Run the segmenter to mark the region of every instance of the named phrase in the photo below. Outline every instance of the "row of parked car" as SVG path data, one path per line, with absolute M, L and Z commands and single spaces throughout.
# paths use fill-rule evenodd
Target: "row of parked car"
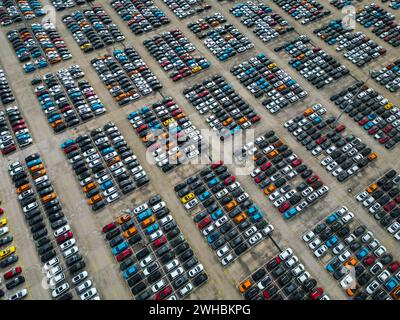
M 400 177 L 395 169 L 391 169 L 371 184 L 356 196 L 356 198 L 368 211 L 379 223 L 388 232 L 398 241 L 400 241 L 400 190 L 398 186 L 400 183 Z
M 390 7 L 395 10 L 396 10 L 400 9 L 400 1 L 398 0 L 390 0 L 389 5 L 389 7 Z M 380 0 L 384 3 L 388 2 L 389 0 Z
M 145 40 L 143 43 L 149 52 L 157 61 L 164 70 L 169 73 L 169 77 L 174 81 L 177 81 L 197 73 L 210 67 L 210 62 L 205 57 L 191 54 L 196 51 L 195 46 L 190 42 L 178 28 L 176 28 L 158 35 L 154 36 L 150 39 Z
M 293 58 L 288 63 L 296 70 L 308 81 L 318 89 L 331 84 L 350 73 L 348 69 L 334 58 L 323 50 L 322 49 L 311 44 L 309 38 L 303 34 L 300 37 L 277 48 L 275 51 L 283 50 Z
M 89 204 L 94 212 L 99 210 L 107 204 L 117 201 L 121 196 L 129 193 L 149 182 L 147 174 L 140 165 L 136 157 L 127 144 L 117 127 L 113 122 L 108 122 L 102 127 L 91 130 L 90 134 L 79 135 L 76 139 L 69 139 L 62 143 L 61 147 L 68 159 L 71 166 L 75 173 Z
M 400 25 L 397 23 L 395 15 L 387 11 L 375 3 L 365 5 L 363 8 L 358 9 L 356 15 L 356 21 L 366 28 L 372 28 L 372 33 L 374 33 L 382 39 L 389 44 L 394 47 L 398 47 L 400 44 Z
M 264 54 L 261 53 L 247 61 L 245 61 L 238 65 L 231 67 L 230 72 L 257 98 L 263 97 L 262 105 L 272 113 L 278 112 L 289 105 L 305 98 L 308 94 L 296 81 L 291 78 L 289 74 L 284 71 L 275 63 Z
M 203 266 L 195 255 L 165 203 L 159 195 L 155 195 L 145 202 L 134 208 L 130 209 L 116 220 L 103 227 L 102 231 L 112 250 L 114 256 L 120 267 L 123 276 L 136 300 L 146 300 L 152 298 L 156 300 L 174 300 L 186 298 L 199 287 L 207 282 L 208 278 Z
M 283 216 L 285 220 L 291 219 L 303 212 L 309 207 L 313 205 L 327 195 L 329 189 L 313 171 L 293 152 L 273 130 L 270 130 L 255 139 L 255 143 L 250 142 L 245 146 L 248 156 L 251 156 L 255 162 L 256 167 L 250 174 L 254 181 Z M 300 176 L 301 182 L 295 184 L 296 176 Z
M 162 0 L 173 12 L 178 18 L 182 20 L 197 14 L 200 14 L 211 9 L 212 7 L 208 2 L 208 0 Z
M 9 173 L 15 185 L 19 201 L 26 220 L 30 228 L 41 262 L 45 264 L 44 267 L 47 271 L 46 275 L 49 286 L 52 291 L 52 297 L 60 299 L 72 299 L 72 294 L 68 292 L 70 288 L 63 268 L 60 264 L 61 255 L 62 256 L 70 275 L 73 276 L 85 267 L 85 263 L 80 253 L 67 220 L 62 211 L 62 207 L 57 195 L 44 167 L 40 154 L 34 153 L 25 158 L 25 163 L 26 167 L 18 161 L 10 164 L 9 168 Z M 53 231 L 52 236 L 47 230 L 46 221 Z M 82 295 L 80 299 L 85 300 L 86 295 Z M 32 180 L 30 181 L 27 173 L 28 171 Z M 35 197 L 39 195 L 40 203 Z M 60 252 L 56 249 L 55 244 L 57 244 Z M 46 212 L 46 216 L 42 213 Z
M 7 76 L 3 69 L 0 69 L 0 100 L 3 105 L 7 105 L 15 101 L 15 98 L 9 83 L 7 79 Z
M 329 3 L 335 7 L 336 8 L 340 10 L 344 8 L 345 6 L 349 6 L 354 5 L 354 1 L 352 0 L 329 0 Z
M 397 92 L 400 88 L 400 59 L 397 59 L 392 63 L 380 69 L 374 70 L 371 73 L 371 77 L 377 82 L 383 86 L 388 90 L 391 92 Z
M 353 213 L 349 211 L 347 207 L 342 206 L 326 217 L 311 230 L 307 231 L 302 237 L 317 258 L 330 261 L 328 263 L 324 262 L 325 268 L 346 292 L 348 296 L 355 300 L 365 300 L 369 298 L 376 300 L 399 300 L 400 296 L 400 288 L 399 284 L 400 278 L 400 265 L 374 235 L 366 227 L 355 220 Z M 352 270 L 355 272 L 348 272 Z
M 27 147 L 33 143 L 32 137 L 18 106 L 6 107 L 6 112 L 0 111 L 0 147 L 2 154 L 7 154 L 17 149 L 11 132 L 12 131 L 19 146 L 21 148 Z M 5 118 L 6 116 L 8 120 L 9 126 L 8 126 Z
M 336 51 L 343 53 L 344 57 L 360 68 L 372 61 L 381 57 L 386 54 L 386 49 L 380 46 L 375 42 L 367 37 L 363 32 L 352 32 L 342 25 L 342 20 L 331 20 L 328 24 L 314 30 L 313 32 L 330 45 L 336 45 Z
M 253 33 L 257 35 L 264 43 L 266 43 L 282 35 L 294 30 L 294 29 L 282 16 L 275 12 L 270 7 L 263 3 L 256 3 L 252 1 L 248 1 L 245 3 L 239 3 L 230 9 L 230 12 L 236 17 L 241 19 L 241 21 L 247 28 L 252 29 Z
M 23 277 L 22 270 L 21 266 L 14 266 L 11 268 L 7 268 L 9 266 L 13 264 L 18 261 L 18 257 L 14 254 L 16 250 L 15 246 L 11 246 L 5 247 L 6 245 L 11 244 L 13 240 L 13 236 L 9 232 L 8 220 L 5 216 L 5 212 L 3 208 L 0 208 L 0 265 L 2 269 L 9 269 L 4 272 L 3 276 L 5 283 L 5 289 L 1 288 L 2 286 L 2 279 L 0 279 L 0 298 L 4 298 L 7 290 L 11 290 L 24 282 L 25 278 Z M 13 294 L 9 293 L 8 298 L 10 300 L 20 300 L 25 298 L 28 294 L 28 290 L 25 288 L 20 290 Z M 10 257 L 15 257 L 10 260 L 9 260 Z
M 185 89 L 183 93 L 200 115 L 207 115 L 211 112 L 213 114 L 207 117 L 207 122 L 212 129 L 219 135 L 221 140 L 229 137 L 241 131 L 249 128 L 261 120 L 261 118 L 250 105 L 243 100 L 243 99 L 225 79 L 222 75 L 217 74 L 191 87 Z
M 344 134 L 346 126 L 336 122 L 336 117 L 332 116 L 327 117 L 327 109 L 320 104 L 316 104 L 305 110 L 304 113 L 284 123 L 284 125 L 300 143 L 316 157 L 322 155 L 324 156 L 321 161 L 321 165 L 336 178 L 340 183 L 357 174 L 368 166 L 370 162 L 376 160 L 378 156 L 359 138 L 351 134 Z
M 42 3 L 38 0 L 2 0 L 0 4 L 0 24 L 3 26 L 8 26 L 14 23 L 21 22 L 25 20 L 31 20 L 37 17 L 45 16 L 46 10 L 43 9 Z
M 14 29 L 7 32 L 7 37 L 11 44 L 20 62 L 28 62 L 23 65 L 24 72 L 29 73 L 46 67 L 50 64 L 55 64 L 61 61 L 65 61 L 71 59 L 72 57 L 63 39 L 56 30 L 55 26 L 50 22 L 46 22 L 41 24 L 37 23 L 32 24 L 29 28 L 25 27 L 18 29 L 19 30 Z
M 345 112 L 365 130 L 387 149 L 393 149 L 400 141 L 400 109 L 383 96 L 371 88 L 366 87 L 363 82 L 356 82 L 356 83 L 334 95 L 330 98 L 339 108 Z
M 84 77 L 84 73 L 78 65 L 73 65 L 69 67 L 61 69 L 55 73 L 49 73 L 40 78 L 34 79 L 32 83 L 37 86 L 34 90 L 41 107 L 47 119 L 49 124 L 53 129 L 55 133 L 63 131 L 68 127 L 72 127 L 78 124 L 82 121 L 87 121 L 95 116 L 99 116 L 105 113 L 105 107 L 96 94 L 92 86 L 84 79 L 77 81 Z
M 95 1 L 93 0 L 50 0 L 51 3 L 57 11 L 62 11 L 66 9 L 75 7 L 76 6 L 83 5 L 87 3 L 91 3 Z
M 243 34 L 231 24 L 224 24 L 226 20 L 221 13 L 215 13 L 215 14 L 199 19 L 195 22 L 189 23 L 188 27 L 192 31 L 201 39 L 206 38 L 203 42 L 208 49 L 221 61 L 225 61 L 239 54 L 247 51 L 253 48 L 254 44 Z
M 330 15 L 331 11 L 330 10 L 326 10 L 322 4 L 315 0 L 273 0 L 275 3 L 290 15 L 296 20 L 299 20 L 303 25 L 308 24 L 320 20 L 326 16 Z
M 114 9 L 118 14 L 127 24 L 133 33 L 137 35 L 151 31 L 161 27 L 170 23 L 169 19 L 168 19 L 163 11 L 159 7 L 154 4 L 154 1 L 142 0 L 112 0 L 111 4 Z
M 172 97 L 165 97 L 164 99 L 149 106 L 143 107 L 137 111 L 132 112 L 128 115 L 128 119 L 134 129 L 146 147 L 154 162 L 164 172 L 168 172 L 182 164 L 197 158 L 200 154 L 202 150 L 202 136 L 183 111 L 176 103 Z
M 146 63 L 132 47 L 126 47 L 123 49 L 113 50 L 113 56 L 107 55 L 107 54 L 98 58 L 94 58 L 91 63 L 99 77 L 106 86 L 110 93 L 118 104 L 118 105 L 122 106 L 134 101 L 161 89 L 162 85 L 158 79 L 150 69 Z
M 201 211 L 197 210 L 192 219 L 197 225 L 200 231 L 209 245 L 214 251 L 217 256 L 219 261 L 224 267 L 230 264 L 238 257 L 259 243 L 266 237 L 273 232 L 274 228 L 267 220 L 264 214 L 240 185 L 235 176 L 232 175 L 222 161 L 218 161 L 211 164 L 197 174 L 176 185 L 174 189 L 178 198 L 179 198 L 187 211 L 191 212 L 196 208 L 200 208 Z
M 118 27 L 107 14 L 101 5 L 96 4 L 91 7 L 91 9 L 78 10 L 63 16 L 62 19 L 65 24 L 72 34 L 77 44 L 78 44 L 82 51 L 88 52 L 121 42 L 125 41 L 125 37 L 121 32 Z
M 246 300 L 330 300 L 329 296 L 324 292 L 323 288 L 317 286 L 317 282 L 305 268 L 291 248 L 287 248 L 278 255 L 269 260 L 265 265 L 256 270 L 243 281 L 238 286 L 239 291 Z

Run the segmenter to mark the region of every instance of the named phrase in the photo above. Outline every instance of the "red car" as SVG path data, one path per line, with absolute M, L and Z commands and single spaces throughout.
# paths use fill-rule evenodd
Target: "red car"
M 358 124 L 363 126 L 364 125 L 369 121 L 368 117 L 365 117 L 358 122 Z
M 213 163 L 212 162 L 211 168 L 214 169 L 215 169 L 223 165 L 223 161 L 221 160 Z
M 106 233 L 115 228 L 117 226 L 113 223 L 113 222 L 106 225 L 102 228 L 102 232 L 105 233 Z
M 208 216 L 206 217 L 198 223 L 198 228 L 201 230 L 205 228 L 206 226 L 210 224 L 212 220 L 211 217 L 212 216 Z
M 182 75 L 178 74 L 171 79 L 175 82 L 183 78 Z
M 321 288 L 316 288 L 309 294 L 311 295 L 309 295 L 312 300 L 316 300 L 322 296 L 324 292 L 325 291 Z
M 388 268 L 391 273 L 393 273 L 399 270 L 400 266 L 400 262 L 396 261 L 392 262 L 391 264 L 389 264 Z
M 396 204 L 396 202 L 394 201 L 392 201 L 388 203 L 383 207 L 386 212 L 390 212 L 391 211 L 395 208 Z
M 229 185 L 235 182 L 236 181 L 236 177 L 234 176 L 232 176 L 227 178 L 223 181 L 224 185 Z
M 254 116 L 253 119 L 252 117 L 250 121 L 253 123 L 255 123 L 259 121 L 260 121 L 261 117 L 258 115 Z
M 56 242 L 59 244 L 61 244 L 69 239 L 70 239 L 74 236 L 73 235 L 72 231 L 70 231 L 66 233 L 61 235 L 60 236 L 56 238 Z
M 155 297 L 157 301 L 158 300 L 163 300 L 172 293 L 172 290 L 171 286 L 168 286 L 166 287 L 162 290 L 157 293 Z
M 307 183 L 310 184 L 311 184 L 319 180 L 319 176 L 315 175 L 312 176 L 307 179 Z
M 2 154 L 7 154 L 12 152 L 16 150 L 16 146 L 15 145 L 11 145 L 1 150 Z
M 4 209 L 2 208 L 0 208 L 0 214 L 1 216 L 4 212 Z
M 393 199 L 398 203 L 400 203 L 400 196 L 397 196 Z
M 118 255 L 116 257 L 117 261 L 120 262 L 121 262 L 127 258 L 132 255 L 133 252 L 131 248 L 129 248 L 127 249 Z
M 146 124 L 141 125 L 140 127 L 136 128 L 136 132 L 139 133 L 144 130 L 147 129 L 148 129 L 148 125 Z
M 388 133 L 392 130 L 393 130 L 393 126 L 389 124 L 383 129 L 383 132 Z
M 363 263 L 367 266 L 371 266 L 373 264 L 376 259 L 377 258 L 373 255 L 369 255 L 371 256 L 367 256 L 363 261 Z
M 387 143 L 390 139 L 388 136 L 384 136 L 378 140 L 379 142 L 379 143 L 383 144 Z
M 339 132 L 337 133 L 344 131 L 346 128 L 346 126 L 342 124 L 340 126 L 339 124 L 336 128 L 336 132 Z
M 289 209 L 290 207 L 290 203 L 288 202 L 286 202 L 282 204 L 278 209 L 280 213 L 282 213 Z
M 22 268 L 20 267 L 15 267 L 4 274 L 4 279 L 7 280 L 8 280 L 21 273 L 22 272 Z
M 291 162 L 292 167 L 296 167 L 300 165 L 301 163 L 302 165 L 302 160 L 300 159 L 296 159 Z
M 368 130 L 368 134 L 372 135 L 376 134 L 379 130 L 379 128 L 377 127 L 372 127 L 372 128 Z
M 22 124 L 22 125 L 13 126 L 12 128 L 14 132 L 28 128 L 26 126 L 26 124 Z
M 64 149 L 64 153 L 67 154 L 71 152 L 72 151 L 76 150 L 77 148 L 77 144 L 72 144 L 74 145 L 71 145 L 67 147 Z
M 327 136 L 323 136 L 319 138 L 316 140 L 317 145 L 318 144 L 319 145 L 325 142 L 326 140 L 327 142 Z
M 271 162 L 266 162 L 266 163 L 260 166 L 260 168 L 262 171 L 266 171 L 267 169 L 271 167 Z
M 160 238 L 154 241 L 154 243 L 153 243 L 156 248 L 160 247 L 162 245 L 167 242 L 167 239 L 165 235 Z

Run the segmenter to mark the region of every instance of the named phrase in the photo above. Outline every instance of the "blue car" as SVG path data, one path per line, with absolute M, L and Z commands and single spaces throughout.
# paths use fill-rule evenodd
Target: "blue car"
M 101 152 L 103 156 L 114 151 L 115 150 L 111 147 L 109 147 L 104 149 L 101 151 Z
M 133 275 L 137 273 L 138 269 L 135 265 L 133 265 L 128 268 L 128 269 L 123 272 L 123 275 L 124 279 L 128 279 L 129 278 Z
M 121 243 L 113 248 L 112 251 L 114 255 L 117 255 L 125 250 L 129 247 L 127 242 L 125 241 Z
M 209 188 L 213 187 L 214 186 L 219 182 L 220 182 L 219 178 L 215 177 L 217 178 L 215 178 L 208 182 L 208 184 L 207 184 Z
M 214 221 L 218 219 L 223 216 L 223 212 L 222 209 L 219 209 L 216 211 L 212 214 L 211 213 L 211 217 Z
M 153 224 L 145 229 L 145 233 L 148 235 L 149 235 L 158 230 L 159 229 L 159 225 L 156 223 Z
M 256 214 L 251 217 L 252 221 L 255 222 L 256 222 L 263 218 L 263 216 L 262 212 L 258 211 Z
M 76 142 L 72 139 L 69 139 L 67 140 L 63 143 L 61 144 L 61 148 L 64 149 L 75 143 Z
M 356 254 L 356 257 L 360 260 L 367 256 L 369 252 L 369 249 L 366 247 L 362 249 Z
M 336 236 L 332 236 L 331 238 L 326 241 L 326 245 L 328 248 L 332 248 L 338 241 L 338 238 Z
M 211 233 L 207 236 L 207 242 L 210 243 L 211 243 L 218 239 L 221 235 L 219 231 L 215 231 Z
M 338 258 L 335 257 L 334 259 L 329 262 L 326 266 L 326 268 L 328 272 L 332 273 L 337 269 L 333 266 L 337 263 L 338 259 Z
M 103 191 L 113 186 L 113 184 L 112 180 L 107 180 L 107 181 L 100 185 L 101 190 L 103 190 Z
M 259 211 L 259 209 L 257 205 L 254 205 L 250 207 L 247 211 L 247 212 L 249 215 L 253 215 Z
M 334 213 L 330 215 L 326 218 L 326 223 L 328 224 L 332 224 L 334 222 L 338 219 L 338 215 L 337 217 L 336 213 Z
M 147 210 L 139 214 L 137 218 L 139 222 L 145 221 L 144 220 L 152 215 L 152 213 L 151 209 L 147 209 Z
M 39 157 L 38 159 L 33 160 L 27 163 L 27 167 L 30 168 L 36 165 L 38 165 L 42 163 L 42 161 Z
M 398 286 L 399 283 L 395 277 L 391 277 L 390 279 L 386 281 L 384 285 L 387 290 L 390 291 L 391 291 Z
M 299 211 L 295 208 L 290 208 L 290 209 L 284 212 L 284 217 L 285 219 L 289 219 L 295 216 L 298 212 Z
M 203 202 L 210 197 L 211 197 L 211 193 L 209 191 L 205 191 L 205 192 L 199 195 L 199 199 L 202 203 Z

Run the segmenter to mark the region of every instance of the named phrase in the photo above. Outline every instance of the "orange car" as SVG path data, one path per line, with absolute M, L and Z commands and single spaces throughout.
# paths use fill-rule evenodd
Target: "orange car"
M 227 204 L 224 206 L 225 210 L 229 212 L 230 211 L 238 205 L 237 201 L 235 200 L 230 201 L 228 204 Z
M 270 159 L 272 159 L 276 157 L 279 153 L 277 150 L 274 150 L 272 151 L 267 154 L 267 158 Z
M 38 171 L 34 173 L 32 173 L 32 178 L 35 179 L 45 175 L 46 174 L 46 170 L 44 169 L 39 171 Z
M 155 218 L 152 216 L 150 216 L 150 217 L 143 221 L 142 224 L 143 227 L 146 227 L 154 223 L 155 222 Z
M 278 142 L 273 143 L 273 145 L 276 149 L 277 148 L 283 145 L 283 141 L 281 140 L 276 141 Z
M 356 258 L 352 257 L 350 257 L 344 264 L 344 266 L 355 266 L 358 262 L 358 260 Z
M 309 108 L 305 110 L 303 114 L 304 116 L 308 116 L 314 113 L 314 110 L 311 108 Z
M 95 183 L 91 182 L 90 183 L 86 185 L 82 188 L 83 192 L 85 192 L 85 193 L 95 188 L 96 187 Z
M 120 225 L 130 220 L 131 218 L 132 217 L 128 214 L 124 214 L 122 215 L 116 220 L 119 225 L 120 223 Z
M 269 185 L 268 187 L 264 189 L 264 193 L 265 195 L 269 195 L 270 194 L 276 190 L 276 186 L 273 184 Z
M 16 189 L 16 192 L 19 194 L 30 189 L 31 188 L 29 184 L 24 184 L 26 185 L 23 185 Z
M 101 199 L 102 201 L 102 196 L 100 194 L 96 194 L 96 195 L 89 199 L 89 205 L 93 205 L 95 203 L 100 201 Z
M 372 183 L 367 189 L 367 192 L 370 193 L 371 193 L 378 188 L 378 185 L 376 183 Z
M 243 116 L 245 117 L 240 118 L 237 122 L 240 126 L 241 125 L 247 121 L 248 121 L 247 117 Z
M 248 279 L 244 281 L 239 285 L 239 289 L 240 293 L 243 293 L 249 289 L 252 285 L 252 283 L 250 279 Z
M 38 171 L 44 169 L 44 166 L 41 164 L 37 165 L 36 165 L 30 168 L 30 171 L 33 172 L 33 173 Z
M 399 286 L 393 290 L 390 295 L 394 298 L 394 299 L 399 301 L 400 299 L 400 286 Z
M 246 213 L 242 212 L 241 214 L 237 215 L 234 219 L 234 221 L 237 223 L 235 224 L 239 224 L 245 220 L 246 220 L 247 216 Z
M 63 123 L 62 120 L 57 120 L 51 124 L 52 128 L 54 128 Z
M 44 202 L 44 204 L 52 200 L 56 199 L 57 196 L 55 192 L 54 192 L 52 193 L 51 193 L 42 197 L 41 200 L 43 204 Z
M 372 161 L 378 158 L 378 157 L 377 153 L 374 152 L 369 155 L 368 156 L 368 160 L 371 161 Z
M 109 167 L 116 163 L 120 161 L 122 159 L 118 156 L 115 157 L 107 161 L 107 163 L 108 167 Z
M 225 126 L 227 126 L 231 123 L 233 122 L 233 118 L 230 117 L 224 121 L 223 122 L 222 124 Z
M 138 232 L 136 228 L 137 227 L 131 227 L 131 228 L 124 232 L 124 237 L 128 239 L 129 238 L 136 234 Z

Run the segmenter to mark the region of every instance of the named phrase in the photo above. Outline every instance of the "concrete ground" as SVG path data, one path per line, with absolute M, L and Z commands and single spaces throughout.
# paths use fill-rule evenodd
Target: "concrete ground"
M 90 64 L 90 60 L 105 53 L 112 53 L 112 47 L 87 54 L 82 53 L 70 33 L 61 21 L 61 16 L 73 10 L 68 10 L 56 15 L 58 31 L 65 40 L 73 56 L 72 61 L 62 62 L 31 75 L 25 75 L 5 35 L 9 27 L 0 32 L 0 56 L 1 66 L 6 72 L 34 139 L 34 145 L 4 158 L 1 162 L 0 178 L 2 182 L 0 188 L 2 205 L 8 213 L 11 229 L 27 282 L 31 299 L 50 299 L 49 291 L 42 288 L 41 281 L 40 262 L 7 173 L 8 162 L 21 159 L 38 150 L 44 159 L 49 173 L 87 264 L 87 268 L 94 281 L 102 299 L 132 299 L 132 295 L 121 276 L 108 246 L 100 233 L 101 226 L 115 218 L 128 206 L 144 202 L 153 194 L 159 193 L 167 204 L 193 249 L 209 275 L 209 282 L 191 295 L 189 299 L 241 299 L 237 287 L 238 282 L 273 256 L 277 250 L 270 240 L 266 240 L 253 250 L 245 254 L 227 269 L 223 269 L 173 192 L 174 185 L 198 170 L 202 165 L 189 167 L 183 166 L 177 170 L 166 174 L 146 162 L 144 146 L 134 132 L 126 118 L 128 113 L 162 98 L 161 94 L 154 94 L 121 108 L 117 106 Z M 217 73 L 222 74 L 242 96 L 263 118 L 256 127 L 255 137 L 273 128 L 286 142 L 323 180 L 330 188 L 329 195 L 292 222 L 285 221 L 248 176 L 239 176 L 238 179 L 255 201 L 264 211 L 275 228 L 273 237 L 281 248 L 292 247 L 306 268 L 322 285 L 333 299 L 346 299 L 345 294 L 312 255 L 300 239 L 303 233 L 339 205 L 346 205 L 376 236 L 396 257 L 400 259 L 399 246 L 354 199 L 354 195 L 370 182 L 391 168 L 400 169 L 397 149 L 390 151 L 386 150 L 345 114 L 340 120 L 379 153 L 379 159 L 355 178 L 341 184 L 321 167 L 320 163 L 292 137 L 282 125 L 286 121 L 311 104 L 321 103 L 334 115 L 339 115 L 339 109 L 328 100 L 330 96 L 353 82 L 350 76 L 335 84 L 318 91 L 286 63 L 290 58 L 283 53 L 274 53 L 273 48 L 297 35 L 293 32 L 265 45 L 237 19 L 229 13 L 232 3 L 220 3 L 213 0 L 213 12 L 218 11 L 254 42 L 255 48 L 224 63 L 218 61 L 186 26 L 189 22 L 197 20 L 197 15 L 181 22 L 161 0 L 155 1 L 171 20 L 170 24 L 144 35 L 135 36 L 105 0 L 99 0 L 104 8 L 126 37 L 125 46 L 132 45 L 138 52 L 163 84 L 162 95 L 172 95 L 198 129 L 208 129 L 207 123 L 186 100 L 181 93 L 183 89 Z M 78 182 L 58 145 L 66 139 L 102 125 L 108 121 L 114 121 L 151 179 L 150 184 L 94 214 L 85 202 Z M 55 136 L 45 118 L 33 93 L 30 82 L 33 77 L 56 71 L 71 64 L 79 64 L 91 84 L 107 108 L 107 114 Z M 263 51 L 310 93 L 307 99 L 273 116 L 229 72 L 230 67 L 250 58 Z M 141 44 L 144 39 L 177 26 L 212 64 L 211 68 L 182 82 L 173 83 Z M 388 50 L 388 54 L 377 62 L 360 69 L 312 34 L 312 30 L 333 18 L 342 16 L 333 6 L 326 4 L 333 14 L 321 21 L 305 26 L 288 17 L 287 19 L 299 33 L 308 35 L 316 45 L 321 47 L 350 69 L 352 76 L 364 81 L 368 76 L 368 70 L 389 63 L 399 56 L 399 49 L 394 49 L 358 24 L 357 28 Z M 367 84 L 394 102 L 399 102 L 399 94 L 390 93 L 372 80 Z M 285 17 L 286 13 L 269 0 L 268 5 Z

